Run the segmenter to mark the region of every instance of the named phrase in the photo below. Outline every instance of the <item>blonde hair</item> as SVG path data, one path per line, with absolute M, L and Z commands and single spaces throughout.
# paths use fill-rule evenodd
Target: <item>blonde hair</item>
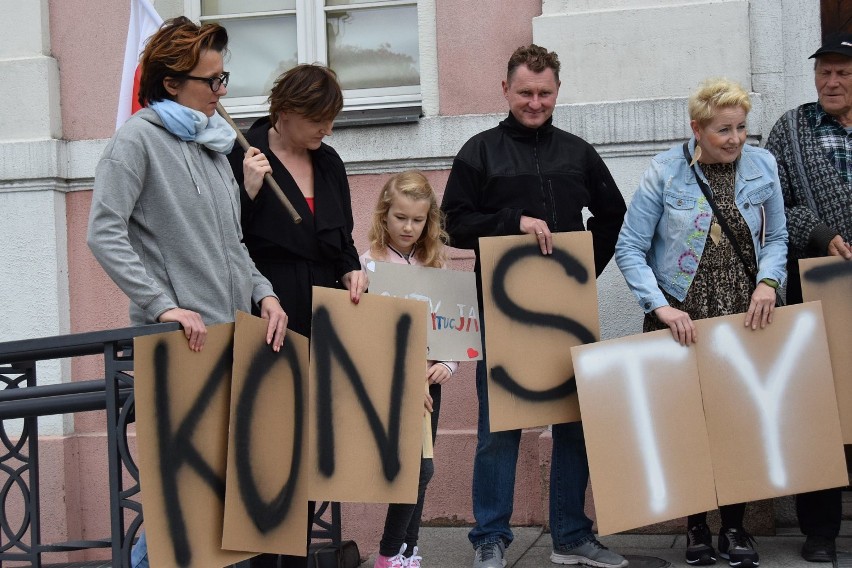
M 444 218 L 438 204 L 436 194 L 426 178 L 420 171 L 410 170 L 392 176 L 385 184 L 380 192 L 368 234 L 371 245 L 371 252 L 380 256 L 386 254 L 390 240 L 386 220 L 394 197 L 403 196 L 413 200 L 428 200 L 429 206 L 426 223 L 420 237 L 416 242 L 414 255 L 424 267 L 444 267 L 446 260 L 444 246 L 448 241 L 448 235 L 444 229 Z
M 729 107 L 740 107 L 747 113 L 751 110 L 751 104 L 750 97 L 740 84 L 725 78 L 712 78 L 702 83 L 698 90 L 689 97 L 688 107 L 690 119 L 697 121 L 700 126 L 705 126 L 712 121 L 717 109 Z

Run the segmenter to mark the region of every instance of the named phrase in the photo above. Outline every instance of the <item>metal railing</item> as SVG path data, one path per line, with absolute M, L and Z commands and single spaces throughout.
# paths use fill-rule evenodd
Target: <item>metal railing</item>
M 132 343 L 135 337 L 178 330 L 178 323 L 145 326 L 0 343 L 0 568 L 4 561 L 24 561 L 37 568 L 42 567 L 42 554 L 54 552 L 67 552 L 98 548 L 111 548 L 112 566 L 130 567 L 130 550 L 143 521 L 139 492 L 139 471 L 129 449 L 127 438 L 128 426 L 134 422 L 133 367 Z M 43 416 L 106 410 L 109 478 L 110 538 L 44 544 L 41 538 L 41 510 L 39 484 L 39 451 L 38 418 Z M 104 379 L 37 386 L 36 362 L 103 354 Z M 313 538 L 341 541 L 340 510 L 338 503 L 320 503 L 317 507 L 311 534 Z M 10 502 L 23 503 L 23 513 L 14 527 L 8 516 Z M 7 432 L 8 420 L 23 419 L 23 427 L 17 438 Z M 128 474 L 133 482 L 125 489 L 124 482 Z
M 65 552 L 96 548 L 110 548 L 114 566 L 129 566 L 130 549 L 142 522 L 141 504 L 133 498 L 139 494 L 138 469 L 127 445 L 127 428 L 133 421 L 133 377 L 127 373 L 133 370 L 132 342 L 135 337 L 180 329 L 176 323 L 147 326 L 0 343 L 0 417 L 0 452 L 0 469 L 7 478 L 0 488 L 0 506 L 4 513 L 0 518 L 0 561 L 27 560 L 34 567 L 42 566 L 42 553 Z M 38 417 L 52 415 L 94 410 L 107 410 L 108 469 L 110 498 L 110 539 L 44 544 L 41 538 L 41 508 L 39 486 L 39 450 Z M 37 386 L 36 364 L 40 361 L 78 357 L 103 354 L 104 379 Z M 14 489 L 23 503 L 23 514 L 18 526 L 12 527 L 6 513 Z M 23 419 L 23 427 L 19 437 L 13 441 L 6 428 L 7 420 Z M 125 525 L 125 511 L 135 512 L 127 531 Z M 129 487 L 124 488 L 124 471 L 134 480 Z

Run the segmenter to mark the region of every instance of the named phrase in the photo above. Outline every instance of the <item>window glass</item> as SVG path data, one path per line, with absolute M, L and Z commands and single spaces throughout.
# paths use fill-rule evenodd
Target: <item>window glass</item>
M 342 88 L 349 90 L 360 89 L 419 85 L 419 55 L 417 9 L 416 5 L 350 10 L 335 10 L 326 12 L 326 22 L 328 49 L 328 65 L 337 72 Z
M 231 73 L 226 105 L 240 116 L 251 116 L 265 109 L 265 101 L 275 78 L 298 63 L 316 62 L 327 65 L 336 72 L 344 90 L 345 108 L 382 108 L 419 103 L 420 97 L 419 19 L 416 0 L 187 0 L 192 17 L 205 23 L 214 21 L 228 29 L 229 41 L 225 69 Z
M 272 11 L 287 10 L 296 10 L 296 0 L 201 0 L 201 16 L 211 16 Z
M 228 97 L 268 96 L 275 78 L 297 64 L 296 16 L 277 16 L 234 20 L 230 19 L 218 22 L 227 29 L 229 36 L 228 50 L 229 54 L 225 63 L 225 69 L 231 72 L 228 88 Z
M 361 4 L 370 3 L 376 3 L 376 0 L 326 0 L 326 6 L 341 6 Z

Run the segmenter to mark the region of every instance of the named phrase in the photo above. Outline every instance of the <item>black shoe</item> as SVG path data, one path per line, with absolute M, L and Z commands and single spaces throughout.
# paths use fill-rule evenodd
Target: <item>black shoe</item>
M 712 545 L 712 536 L 708 526 L 704 523 L 700 523 L 687 529 L 687 537 L 686 562 L 691 565 L 710 565 L 716 562 L 715 551 Z
M 833 538 L 818 536 L 808 536 L 802 547 L 801 555 L 807 562 L 833 562 L 836 557 L 836 552 L 835 539 Z
M 723 558 L 728 559 L 730 566 L 747 568 L 759 566 L 759 556 L 754 547 L 756 540 L 742 528 L 723 528 L 720 532 L 718 542 L 719 555 Z

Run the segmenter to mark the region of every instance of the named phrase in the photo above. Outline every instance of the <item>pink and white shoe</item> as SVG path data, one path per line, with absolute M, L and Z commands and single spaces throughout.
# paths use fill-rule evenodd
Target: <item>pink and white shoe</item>
M 379 554 L 375 561 L 374 568 L 406 568 L 409 566 L 408 561 L 403 555 L 406 549 L 407 545 L 403 543 L 397 555 L 390 557 Z M 419 567 L 419 560 L 417 565 Z
M 406 566 L 409 568 L 421 568 L 421 562 L 422 558 L 419 554 L 419 548 L 416 546 L 414 546 L 412 556 L 408 558 Z

